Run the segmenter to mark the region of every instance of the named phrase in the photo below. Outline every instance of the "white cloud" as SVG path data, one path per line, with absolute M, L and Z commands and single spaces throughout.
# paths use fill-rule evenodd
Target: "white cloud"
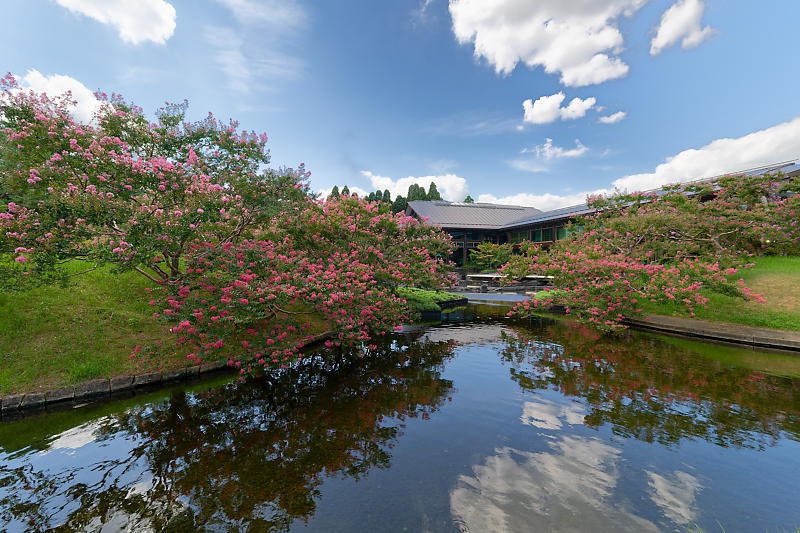
M 621 121 L 626 118 L 627 114 L 625 111 L 619 111 L 607 116 L 603 116 L 599 117 L 598 122 L 605 124 L 614 124 Z
M 245 94 L 250 92 L 254 84 L 262 88 L 266 80 L 280 80 L 284 81 L 294 79 L 304 70 L 304 63 L 297 58 L 272 51 L 268 48 L 261 48 L 253 49 L 239 32 L 229 27 L 218 27 L 210 26 L 205 29 L 205 40 L 212 48 L 211 57 L 226 76 L 228 81 L 228 87 L 233 91 Z M 258 54 L 252 57 L 251 53 Z
M 519 129 L 520 124 L 518 118 L 510 118 L 497 114 L 489 114 L 464 112 L 440 118 L 424 126 L 426 131 L 439 135 L 451 135 L 463 137 L 469 137 L 501 134 Z
M 585 418 L 585 414 L 579 404 L 571 402 L 565 405 L 542 398 L 532 401 L 526 401 L 523 405 L 523 412 L 520 419 L 523 424 L 533 426 L 542 429 L 560 430 L 565 424 L 572 425 L 578 425 L 583 424 Z
M 494 203 L 506 205 L 513 205 L 535 207 L 544 211 L 585 203 L 588 192 L 580 192 L 575 194 L 561 195 L 548 193 L 538 194 L 521 193 L 500 197 L 490 194 L 480 194 L 477 198 L 477 202 Z M 604 189 L 596 192 L 601 193 L 608 193 L 609 191 Z
M 590 97 L 583 99 L 576 97 L 572 99 L 566 107 L 561 107 L 561 103 L 565 100 L 565 96 L 563 92 L 559 92 L 552 95 L 539 97 L 535 102 L 530 99 L 523 101 L 524 116 L 523 121 L 538 124 L 544 124 L 552 122 L 560 118 L 563 120 L 573 120 L 585 116 L 586 112 L 595 105 L 596 101 L 595 97 Z
M 117 31 L 121 39 L 134 45 L 147 41 L 163 44 L 173 35 L 176 25 L 176 11 L 171 4 L 163 0 L 55 0 L 58 4 L 73 12 L 87 16 L 105 24 L 112 25 Z
M 546 210 L 583 203 L 588 195 L 609 194 L 616 190 L 633 192 L 654 189 L 669 184 L 696 180 L 800 158 L 800 148 L 797 141 L 800 137 L 800 116 L 790 121 L 740 137 L 718 139 L 698 149 L 688 149 L 668 158 L 652 172 L 625 176 L 614 181 L 609 188 L 599 189 L 566 195 L 521 193 L 498 198 L 492 194 L 480 194 L 476 201 L 514 205 L 531 206 Z
M 215 50 L 211 57 L 227 76 L 229 88 L 237 92 L 247 93 L 250 89 L 250 84 L 252 76 L 250 67 L 243 51 L 244 40 L 231 28 L 219 27 L 207 27 L 205 33 L 206 40 Z
M 547 138 L 544 144 L 535 146 L 532 148 L 524 148 L 521 153 L 534 153 L 538 159 L 549 160 L 555 158 L 572 158 L 579 157 L 589 151 L 589 148 L 582 144 L 579 139 L 574 140 L 576 144 L 575 148 L 567 149 L 552 144 L 552 139 Z
M 239 23 L 246 26 L 250 25 L 259 26 L 269 26 L 284 32 L 291 29 L 299 29 L 305 27 L 308 22 L 308 12 L 294 0 L 217 0 L 218 3 L 228 8 Z
M 291 53 L 287 53 L 285 48 L 297 38 L 297 33 L 309 25 L 309 15 L 306 9 L 294 0 L 215 0 L 221 5 L 228 9 L 238 24 L 235 28 L 227 26 L 209 26 L 205 28 L 205 39 L 212 49 L 210 56 L 227 78 L 229 88 L 233 91 L 244 94 L 250 93 L 253 88 L 264 89 L 275 89 L 278 84 L 296 79 L 303 73 L 306 67 L 305 62 Z
M 475 57 L 484 58 L 501 74 L 510 74 L 520 61 L 530 68 L 541 66 L 549 74 L 560 74 L 560 81 L 567 86 L 582 86 L 600 83 L 625 76 L 630 68 L 617 56 L 623 51 L 623 37 L 618 27 L 619 17 L 632 15 L 649 0 L 540 0 L 535 2 L 528 0 L 450 0 L 449 10 L 452 18 L 454 33 L 460 44 L 473 43 Z
M 701 21 L 705 5 L 703 0 L 678 0 L 663 13 L 655 36 L 651 42 L 650 54 L 655 55 L 680 41 L 682 49 L 689 49 L 697 46 L 717 32 L 709 26 L 701 27 Z
M 737 138 L 728 138 L 718 139 L 698 149 L 689 149 L 669 158 L 663 163 L 657 166 L 654 172 L 626 176 L 615 181 L 613 185 L 619 189 L 631 191 L 652 189 L 671 183 L 684 182 L 747 169 L 798 158 L 800 154 L 800 146 L 797 141 L 800 137 L 800 116 L 790 121 Z
M 410 185 L 415 184 L 422 186 L 427 190 L 431 182 L 435 182 L 438 189 L 444 200 L 455 201 L 462 201 L 468 194 L 468 188 L 465 179 L 454 174 L 434 175 L 430 176 L 416 177 L 411 176 L 394 180 L 392 178 L 376 175 L 368 171 L 361 171 L 361 174 L 369 179 L 373 188 L 381 190 L 389 189 L 392 199 L 399 195 L 406 196 Z
M 489 531 L 499 533 L 508 533 L 514 531 L 531 531 L 534 524 L 537 531 L 585 531 L 588 527 L 593 531 L 612 532 L 659 532 L 659 526 L 633 513 L 619 486 L 619 466 L 621 450 L 597 439 L 565 435 L 546 442 L 550 449 L 534 452 L 505 447 L 498 448 L 481 463 L 472 466 L 470 475 L 459 475 L 450 492 L 450 511 L 464 531 Z
M 76 103 L 70 111 L 76 121 L 87 124 L 93 121 L 94 114 L 101 109 L 103 103 L 96 98 L 94 93 L 77 80 L 65 75 L 58 75 L 44 76 L 37 70 L 29 70 L 24 77 L 16 77 L 21 88 L 28 89 L 38 93 L 45 93 L 51 97 L 61 96 L 71 91 L 71 97 Z
M 542 166 L 534 161 L 526 159 L 515 159 L 508 162 L 509 166 L 516 170 L 524 172 L 535 173 L 542 173 L 548 171 L 547 167 Z
M 657 506 L 661 508 L 665 516 L 674 522 L 683 525 L 688 524 L 696 519 L 697 515 L 696 496 L 702 486 L 697 478 L 688 473 L 676 470 L 670 477 L 671 479 L 651 471 L 646 471 L 651 492 L 651 499 Z
M 428 7 L 432 4 L 433 0 L 420 0 L 418 7 L 414 9 L 411 13 L 411 20 L 414 25 L 423 24 L 427 22 L 429 19 Z

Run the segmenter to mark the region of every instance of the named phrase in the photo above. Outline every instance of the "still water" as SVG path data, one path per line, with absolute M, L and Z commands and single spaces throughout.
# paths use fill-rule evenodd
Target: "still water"
M 514 322 L 502 317 L 502 308 L 474 307 L 440 325 L 407 327 L 382 348 L 353 365 L 319 359 L 274 380 L 240 383 L 226 378 L 91 407 L 0 423 L 0 531 L 418 531 L 422 532 L 691 531 L 796 531 L 800 516 L 800 359 L 634 333 L 619 339 L 604 338 L 582 327 L 548 320 Z

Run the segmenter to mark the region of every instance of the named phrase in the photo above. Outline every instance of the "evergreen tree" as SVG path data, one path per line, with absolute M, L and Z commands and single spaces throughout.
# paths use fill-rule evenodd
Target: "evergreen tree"
M 407 202 L 418 200 L 426 200 L 427 196 L 425 190 L 420 186 L 416 184 L 409 185 L 407 196 Z
M 442 198 L 436 186 L 435 182 L 431 182 L 428 191 L 427 196 L 427 200 L 433 201 L 434 200 L 441 201 Z
M 391 195 L 388 189 L 387 189 L 383 191 L 382 196 L 382 201 L 386 203 L 390 203 L 392 202 L 391 197 Z
M 373 191 L 366 196 L 366 200 L 369 202 L 371 202 L 375 201 L 375 194 Z
M 338 186 L 339 185 L 334 185 L 328 197 L 328 199 L 335 199 L 339 197 L 340 196 L 340 192 Z
M 475 203 L 474 199 L 469 195 L 462 201 L 465 203 Z
M 341 195 L 344 196 L 350 196 L 350 192 L 349 188 L 345 185 L 342 189 L 341 191 Z
M 392 205 L 392 211 L 395 213 L 399 213 L 405 211 L 407 204 L 407 199 L 402 196 L 403 195 L 398 195 L 394 201 Z

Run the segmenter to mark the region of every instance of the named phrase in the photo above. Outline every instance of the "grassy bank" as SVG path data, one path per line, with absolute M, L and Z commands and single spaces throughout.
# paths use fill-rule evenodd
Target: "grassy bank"
M 150 282 L 137 273 L 111 274 L 108 269 L 100 269 L 77 277 L 69 287 L 44 287 L 19 293 L 0 293 L 0 395 L 50 389 L 76 384 L 93 378 L 108 378 L 119 375 L 142 373 L 159 369 L 173 369 L 187 365 L 186 349 L 166 350 L 166 356 L 158 361 L 145 362 L 129 358 L 136 344 L 146 345 L 155 341 L 174 342 L 175 338 L 169 331 L 169 325 L 152 319 L 153 310 L 148 303 L 153 297 L 144 290 Z M 322 332 L 326 325 L 320 321 L 314 327 Z
M 695 319 L 737 324 L 781 330 L 800 331 L 800 257 L 767 256 L 755 259 L 755 266 L 737 273 L 732 279 L 742 278 L 747 285 L 766 299 L 766 303 L 736 298 L 708 292 L 704 294 L 710 301 L 707 308 L 695 308 Z M 675 304 L 647 302 L 643 310 L 650 314 L 671 315 L 692 318 L 685 308 Z

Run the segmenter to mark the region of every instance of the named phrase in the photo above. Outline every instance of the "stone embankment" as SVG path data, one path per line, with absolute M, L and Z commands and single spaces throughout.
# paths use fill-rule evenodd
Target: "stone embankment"
M 228 366 L 227 361 L 223 360 L 193 366 L 143 374 L 118 376 L 110 379 L 96 379 L 87 381 L 74 386 L 45 391 L 10 395 L 0 398 L 0 419 L 18 417 L 21 411 L 32 411 L 50 407 L 79 406 L 90 402 L 153 391 L 163 386 L 170 386 L 182 381 L 196 380 L 220 372 L 234 372 L 236 368 Z M 326 332 L 308 339 L 301 348 L 308 348 L 329 338 L 333 332 Z

